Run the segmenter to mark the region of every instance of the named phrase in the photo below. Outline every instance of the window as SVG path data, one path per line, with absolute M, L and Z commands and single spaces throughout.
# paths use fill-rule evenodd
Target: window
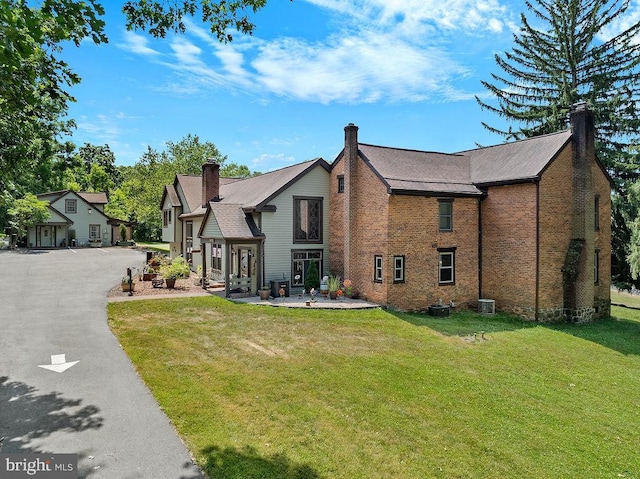
M 89 239 L 99 239 L 100 237 L 100 225 L 92 224 L 93 225 L 89 225 Z
M 311 262 L 315 262 L 320 279 L 323 273 L 323 250 L 292 250 L 292 286 L 304 286 L 305 278 L 308 269 Z
M 393 261 L 393 279 L 394 283 L 399 283 L 404 282 L 404 278 L 405 258 L 404 256 L 394 256 Z
M 294 197 L 294 243 L 322 243 L 322 198 L 308 198 Z
M 599 255 L 600 251 L 596 249 L 594 256 L 594 284 L 598 284 L 599 282 Z
M 220 243 L 213 243 L 212 245 L 211 262 L 211 266 L 213 270 L 222 271 L 222 247 Z
M 453 231 L 452 218 L 452 200 L 439 200 L 439 231 Z
M 170 223 L 171 225 L 171 210 L 164 210 L 163 213 L 163 227 L 167 227 Z
M 344 193 L 344 177 L 343 175 L 339 175 L 337 178 L 338 182 L 338 193 Z
M 594 199 L 594 227 L 595 231 L 599 231 L 599 202 L 600 198 L 597 194 Z
M 193 259 L 193 221 L 187 221 L 185 224 L 185 258 L 187 262 L 191 264 Z
M 374 282 L 379 282 L 380 284 L 383 280 L 383 265 L 382 256 L 380 256 L 376 255 L 375 257 L 374 255 Z
M 438 249 L 439 259 L 439 279 L 438 277 L 439 284 L 451 284 L 455 283 L 455 249 Z
M 73 214 L 77 213 L 77 200 L 75 199 L 66 199 L 65 202 L 65 214 Z

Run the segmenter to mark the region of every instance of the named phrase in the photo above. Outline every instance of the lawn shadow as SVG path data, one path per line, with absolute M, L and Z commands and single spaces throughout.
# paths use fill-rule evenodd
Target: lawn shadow
M 608 319 L 584 324 L 576 324 L 568 323 L 549 325 L 545 325 L 552 329 L 598 344 L 626 355 L 640 355 L 640 322 L 619 318 L 613 317 Z
M 488 333 L 494 333 L 508 331 L 513 331 L 535 327 L 538 323 L 523 320 L 519 318 L 501 313 L 497 313 L 493 315 L 483 315 L 470 310 L 458 310 L 447 316 L 432 316 L 426 313 L 406 313 L 395 311 L 388 311 L 392 314 L 402 320 L 417 326 L 427 327 L 446 336 L 454 336 L 467 337 L 475 334 Z
M 440 317 L 431 316 L 426 313 L 413 313 L 389 312 L 400 319 L 415 325 L 427 327 L 447 336 L 469 337 L 485 332 L 486 334 L 532 328 L 540 326 L 564 333 L 596 343 L 624 354 L 640 355 L 640 320 L 636 321 L 624 318 L 613 317 L 606 320 L 600 320 L 590 323 L 560 323 L 552 324 L 527 321 L 506 314 L 482 315 L 472 311 L 455 311 L 450 316 Z M 631 314 L 636 314 L 640 318 L 640 312 Z
M 321 479 L 320 474 L 307 464 L 295 464 L 283 454 L 277 454 L 267 457 L 261 456 L 254 447 L 247 446 L 241 449 L 228 447 L 224 449 L 216 446 L 210 446 L 201 451 L 206 457 L 203 469 L 209 477 L 217 479 Z
M 87 405 L 70 413 L 69 409 L 81 407 L 81 400 L 64 398 L 57 392 L 38 394 L 36 388 L 19 381 L 10 381 L 8 377 L 2 376 L 0 380 L 0 452 L 18 454 L 59 454 L 61 451 L 50 451 L 34 446 L 32 442 L 39 439 L 47 437 L 57 432 L 78 432 L 100 428 L 103 424 L 103 418 L 98 415 L 100 409 L 94 405 Z M 94 471 L 78 469 L 79 477 L 87 477 Z M 78 465 L 86 454 L 80 452 L 78 456 Z

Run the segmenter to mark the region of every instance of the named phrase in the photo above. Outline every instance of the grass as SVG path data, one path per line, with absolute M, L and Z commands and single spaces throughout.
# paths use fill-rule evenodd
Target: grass
M 588 325 L 541 326 L 500 315 L 489 317 L 461 311 L 447 319 L 374 310 L 362 311 L 293 310 L 236 304 L 214 297 L 111 303 L 108 312 L 110 325 L 143 378 L 201 466 L 212 479 L 427 478 L 640 478 L 640 427 L 640 312 L 614 307 L 615 319 Z
M 136 241 L 136 245 L 139 247 L 144 248 L 151 250 L 165 253 L 169 253 L 169 243 L 161 242 L 140 242 Z
M 631 307 L 640 308 L 640 296 L 627 293 L 614 291 L 612 289 L 611 294 L 611 299 L 612 303 L 618 304 L 622 304 Z

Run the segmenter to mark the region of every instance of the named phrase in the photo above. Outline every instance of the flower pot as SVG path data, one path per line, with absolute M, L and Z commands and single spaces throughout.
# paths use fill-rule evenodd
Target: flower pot
M 165 278 L 165 283 L 167 288 L 170 289 L 174 289 L 175 287 L 176 280 L 174 277 L 173 279 Z
M 130 284 L 127 282 L 125 283 L 121 283 L 123 293 L 124 292 L 134 291 L 135 289 L 135 283 Z
M 335 291 L 329 291 L 329 298 L 333 300 L 336 300 L 337 298 L 337 292 Z
M 143 273 L 142 278 L 143 281 L 150 281 L 155 278 L 156 278 L 157 274 L 158 273 Z
M 265 290 L 262 289 L 258 291 L 259 296 L 261 300 L 268 300 L 270 296 L 270 292 L 271 292 L 269 289 Z

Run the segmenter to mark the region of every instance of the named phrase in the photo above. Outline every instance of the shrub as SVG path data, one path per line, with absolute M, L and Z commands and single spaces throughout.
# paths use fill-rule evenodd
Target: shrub
M 315 261 L 311 261 L 307 270 L 304 283 L 305 290 L 309 291 L 313 288 L 318 289 L 320 286 L 320 279 L 318 269 Z

